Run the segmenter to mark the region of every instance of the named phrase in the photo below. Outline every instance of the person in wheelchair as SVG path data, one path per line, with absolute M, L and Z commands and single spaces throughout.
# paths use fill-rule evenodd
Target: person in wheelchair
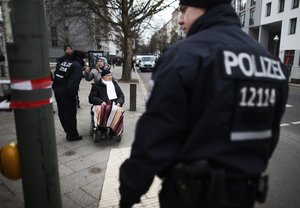
M 94 132 L 93 131 L 95 142 L 97 142 L 101 139 L 108 139 L 108 137 L 120 141 L 122 136 L 123 128 L 123 115 L 124 111 L 122 107 L 125 101 L 124 95 L 120 87 L 116 81 L 112 79 L 112 73 L 106 69 L 101 72 L 101 79 L 93 84 L 89 96 L 89 102 L 93 105 L 91 111 L 93 128 Z

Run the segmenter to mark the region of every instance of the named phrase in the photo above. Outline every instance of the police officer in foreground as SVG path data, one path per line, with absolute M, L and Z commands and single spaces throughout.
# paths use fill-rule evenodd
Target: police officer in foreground
M 69 141 L 75 141 L 83 139 L 78 133 L 77 128 L 77 121 L 76 117 L 77 111 L 77 98 L 80 83 L 82 76 L 82 68 L 84 64 L 82 59 L 79 54 L 72 50 L 71 46 L 65 46 L 66 55 L 64 57 L 60 58 L 57 64 L 56 68 L 54 72 L 54 78 L 52 87 L 54 91 L 55 97 L 57 103 L 58 111 L 59 118 L 63 128 L 66 133 L 66 139 Z
M 263 202 L 266 198 L 268 177 L 262 175 L 275 148 L 278 141 L 280 128 L 280 121 L 285 109 L 288 93 L 288 71 L 281 62 L 258 43 L 241 30 L 239 20 L 229 0 L 180 0 L 179 7 L 180 12 L 178 21 L 187 37 L 176 43 L 164 52 L 158 62 L 157 71 L 154 76 L 154 85 L 144 113 L 138 121 L 130 157 L 122 165 L 120 169 L 120 207 L 130 207 L 135 203 L 139 203 L 141 195 L 146 193 L 153 181 L 155 174 L 162 179 L 162 186 L 159 196 L 160 206 L 174 208 L 198 207 L 220 208 L 218 207 L 253 208 L 255 201 Z

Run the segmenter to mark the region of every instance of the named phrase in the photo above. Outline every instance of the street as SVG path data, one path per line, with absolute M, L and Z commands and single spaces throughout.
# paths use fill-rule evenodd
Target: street
M 279 143 L 270 161 L 266 174 L 270 176 L 268 197 L 266 203 L 262 204 L 257 204 L 255 208 L 296 208 L 300 207 L 300 201 L 299 197 L 300 189 L 300 169 L 299 165 L 300 157 L 300 112 L 299 108 L 300 104 L 300 86 L 292 86 L 291 84 L 290 88 L 288 102 L 284 116 L 281 122 L 281 134 Z M 147 90 L 151 73 L 147 72 L 142 74 L 138 69 L 141 78 L 143 81 Z
M 300 167 L 298 166 L 300 158 L 299 151 L 300 153 L 300 127 L 300 113 L 299 109 L 300 103 L 300 87 L 290 86 L 290 89 L 288 103 L 285 114 L 282 120 L 281 125 L 281 135 L 279 143 L 269 164 L 269 169 L 268 167 L 267 173 L 270 177 L 269 190 L 267 201 L 264 205 L 258 205 L 257 208 L 295 208 L 300 207 L 300 201 L 299 197 L 300 189 Z

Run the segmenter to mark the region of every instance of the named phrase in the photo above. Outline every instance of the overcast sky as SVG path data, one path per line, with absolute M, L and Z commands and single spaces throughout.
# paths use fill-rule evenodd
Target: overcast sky
M 160 12 L 154 16 L 152 21 L 154 26 L 157 28 L 162 28 L 164 24 L 171 20 L 172 16 L 172 12 L 178 7 L 178 1 L 175 1 L 170 7 Z M 144 37 L 143 38 L 146 44 L 149 41 L 153 33 L 155 32 L 154 29 L 151 29 L 144 33 Z M 171 2 L 174 0 L 168 0 L 165 2 Z
M 171 7 L 168 8 L 164 10 L 157 14 L 156 13 L 156 17 L 154 17 L 161 21 L 162 20 L 165 22 L 163 23 L 167 23 L 170 19 L 171 21 L 172 13 L 178 6 L 178 2 L 176 2 L 172 4 Z

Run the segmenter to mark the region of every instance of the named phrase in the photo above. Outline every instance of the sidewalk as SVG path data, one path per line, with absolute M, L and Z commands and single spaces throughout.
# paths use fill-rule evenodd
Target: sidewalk
M 80 107 L 77 114 L 78 130 L 83 137 L 82 141 L 68 142 L 66 141 L 64 132 L 59 121 L 57 113 L 54 114 L 59 172 L 59 176 L 63 208 L 87 208 L 110 207 L 118 207 L 119 194 L 118 191 L 118 166 L 128 157 L 133 139 L 137 120 L 144 111 L 145 103 L 145 87 L 137 82 L 132 82 L 137 84 L 137 111 L 129 111 L 129 101 L 130 83 L 118 82 L 125 95 L 124 133 L 121 142 L 111 141 L 102 141 L 99 143 L 94 143 L 92 139 L 89 135 L 90 121 L 90 105 L 88 101 L 88 96 L 91 86 L 91 82 L 88 82 L 83 79 L 80 86 Z M 24 208 L 24 203 L 22 185 L 22 180 L 15 181 L 9 180 L 0 174 L 0 208 Z M 14 112 L 0 111 L 0 146 L 16 140 L 16 135 L 14 117 Z M 156 201 L 157 195 L 150 192 L 143 197 L 143 203 L 134 207 L 154 207 L 153 201 Z M 114 67 L 112 71 L 117 80 L 121 78 L 122 71 L 121 67 Z M 139 80 L 138 74 L 133 72 L 132 75 L 133 80 Z M 57 112 L 55 101 L 53 109 Z

